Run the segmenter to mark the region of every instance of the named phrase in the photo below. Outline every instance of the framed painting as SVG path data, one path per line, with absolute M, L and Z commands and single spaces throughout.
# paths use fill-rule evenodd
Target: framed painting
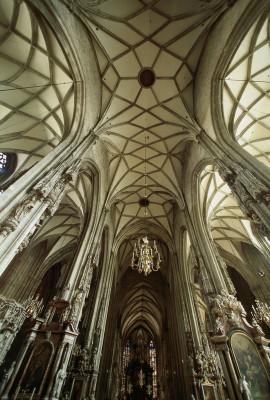
M 245 380 L 248 382 L 251 393 L 254 400 L 270 400 L 270 380 L 262 362 L 260 355 L 256 346 L 253 341 L 249 336 L 241 332 L 237 332 L 232 334 L 230 341 L 232 351 L 235 363 L 238 370 L 239 376 L 245 377 Z
M 206 400 L 216 400 L 215 390 L 214 385 L 213 385 L 209 383 L 206 383 L 202 384 L 202 389 L 203 399 Z
M 24 371 L 22 380 L 20 384 L 22 390 L 26 390 L 26 393 L 32 393 L 35 389 L 35 392 L 40 394 L 45 383 L 52 356 L 53 349 L 51 344 L 48 342 L 43 342 L 35 347 L 26 366 Z

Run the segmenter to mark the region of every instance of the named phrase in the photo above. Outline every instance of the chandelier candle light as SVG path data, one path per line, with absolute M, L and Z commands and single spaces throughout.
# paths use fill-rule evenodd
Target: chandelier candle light
M 263 320 L 269 327 L 270 325 L 270 309 L 269 305 L 258 300 L 255 300 L 256 306 L 255 308 L 252 304 L 252 308 L 253 312 L 251 313 L 253 318 L 260 324 Z
M 146 208 L 149 203 L 146 192 L 146 185 L 147 187 L 146 180 L 147 176 L 146 169 L 146 136 L 145 138 L 145 185 L 144 183 L 145 189 L 145 198 L 143 201 L 145 208 L 144 214 L 145 228 L 145 235 L 142 240 L 142 244 L 140 237 L 137 244 L 135 241 L 135 243 L 132 255 L 131 264 L 132 269 L 136 270 L 140 273 L 144 273 L 145 276 L 149 275 L 153 271 L 157 272 L 160 267 L 161 259 L 157 247 L 155 239 L 154 242 L 153 249 L 150 245 L 146 233 Z

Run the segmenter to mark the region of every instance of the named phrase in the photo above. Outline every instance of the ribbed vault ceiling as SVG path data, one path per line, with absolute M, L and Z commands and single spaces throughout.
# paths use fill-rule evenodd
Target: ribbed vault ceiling
M 92 0 L 63 0 L 70 8 L 72 3 L 78 16 L 82 19 L 91 36 L 102 83 L 102 102 L 99 121 L 94 132 L 108 149 L 110 164 L 107 206 L 115 205 L 115 234 L 119 244 L 118 261 L 122 288 L 119 293 L 120 303 L 120 322 L 123 335 L 128 336 L 136 328 L 143 327 L 154 336 L 160 337 L 165 316 L 165 274 L 168 255 L 168 239 L 173 240 L 173 203 L 182 203 L 182 186 L 188 142 L 193 140 L 198 131 L 193 110 L 193 83 L 199 58 L 211 27 L 228 5 L 224 0 L 201 1 L 197 0 Z M 70 68 L 61 48 L 48 24 L 39 16 L 30 11 L 24 2 L 0 0 L 0 33 L 1 91 L 0 107 L 1 125 L 1 151 L 18 153 L 18 172 L 23 171 L 49 153 L 68 133 L 72 122 L 74 109 L 74 92 Z M 223 100 L 224 118 L 229 131 L 245 149 L 264 163 L 269 163 L 269 64 L 269 19 L 262 17 L 253 26 L 231 61 L 224 83 Z M 237 241 L 251 242 L 250 225 L 240 211 L 227 186 L 220 178 L 213 166 L 207 166 L 201 176 L 201 205 L 205 221 L 209 222 L 215 242 L 225 250 L 241 258 L 235 245 Z M 70 183 L 69 189 L 56 214 L 34 239 L 39 242 L 46 241 L 51 255 L 65 245 L 75 243 L 88 209 L 91 190 L 91 177 L 86 167 L 75 182 Z M 163 262 L 162 272 L 146 278 L 128 269 L 132 247 L 135 239 L 143 234 L 145 228 L 151 239 L 158 239 Z M 156 80 L 150 88 L 143 87 L 138 78 L 141 71 L 147 68 L 153 71 Z M 145 194 L 150 202 L 144 219 L 144 209 L 138 203 Z
M 182 202 L 182 173 L 185 161 L 187 142 L 193 140 L 198 129 L 195 121 L 193 109 L 193 84 L 197 63 L 211 25 L 220 14 L 223 1 L 214 1 L 206 3 L 201 1 L 149 1 L 129 0 L 125 1 L 109 0 L 88 9 L 82 6 L 85 22 L 91 32 L 99 65 L 102 84 L 102 106 L 99 123 L 94 132 L 103 141 L 110 155 L 110 181 L 107 201 L 109 205 L 115 203 L 116 227 L 115 236 L 120 235 L 123 240 L 119 248 L 119 276 L 122 288 L 119 294 L 120 302 L 121 329 L 123 337 L 127 337 L 134 329 L 142 326 L 158 339 L 162 333 L 162 320 L 165 315 L 164 281 L 160 272 L 145 279 L 129 269 L 131 253 L 135 239 L 146 231 L 150 239 L 159 239 L 159 249 L 163 258 L 162 272 L 166 271 L 167 251 L 164 236 L 173 237 L 173 202 Z M 154 72 L 155 81 L 152 86 L 145 88 L 138 78 L 141 72 L 147 68 Z M 150 203 L 146 210 L 139 205 L 139 200 L 146 196 Z M 127 237 L 122 237 L 123 230 Z
M 121 299 L 119 312 L 120 314 L 120 325 L 123 338 L 127 339 L 131 334 L 133 330 L 142 327 L 149 332 L 154 339 L 160 339 L 164 325 L 165 316 L 166 312 L 164 298 L 165 295 L 164 290 L 164 282 L 160 273 L 152 274 L 146 278 L 133 271 L 128 271 L 123 278 L 119 296 Z
M 49 25 L 23 2 L 0 0 L 0 53 L 1 73 L 0 84 L 1 96 L 0 101 L 1 151 L 16 153 L 17 157 L 16 173 L 19 174 L 37 162 L 52 151 L 69 132 L 72 121 L 74 108 L 74 95 L 72 74 L 64 54 L 54 34 Z M 68 190 L 56 213 L 45 225 L 35 237 L 35 244 L 43 241 L 47 243 L 48 256 L 65 246 L 75 244 L 78 238 L 89 203 L 90 183 L 89 170 L 85 170 L 78 178 L 76 182 L 70 182 Z
M 39 18 L 38 22 L 34 15 L 23 2 L 0 0 L 0 55 L 1 71 L 0 86 L 1 94 L 0 103 L 1 151 L 18 152 L 18 168 L 22 170 L 29 167 L 42 158 L 58 145 L 61 140 L 69 131 L 73 116 L 74 102 L 74 97 L 72 77 L 66 59 L 60 46 L 48 24 Z
M 184 159 L 183 154 L 186 142 L 194 139 L 194 134 L 197 130 L 193 110 L 193 80 L 199 56 L 211 23 L 219 14 L 222 1 L 214 1 L 208 4 L 198 1 L 124 1 L 109 0 L 91 8 L 91 13 L 85 13 L 85 19 L 93 38 L 101 75 L 103 96 L 100 122 L 96 128 L 96 133 L 105 144 L 110 154 L 110 186 L 108 196 L 108 203 L 116 202 L 116 234 L 129 225 L 136 223 L 144 217 L 144 210 L 138 203 L 139 199 L 145 196 L 145 166 L 147 175 L 146 184 L 148 197 L 150 204 L 147 210 L 147 223 L 153 226 L 160 226 L 172 236 L 172 208 L 171 199 L 181 199 L 181 175 Z M 138 78 L 140 71 L 146 68 L 152 69 L 156 79 L 151 87 L 146 88 L 141 85 Z
M 262 15 L 253 25 L 244 39 L 232 60 L 226 75 L 224 83 L 223 102 L 224 116 L 228 129 L 242 147 L 260 161 L 270 167 L 270 137 L 269 135 L 270 123 L 270 19 L 269 15 Z

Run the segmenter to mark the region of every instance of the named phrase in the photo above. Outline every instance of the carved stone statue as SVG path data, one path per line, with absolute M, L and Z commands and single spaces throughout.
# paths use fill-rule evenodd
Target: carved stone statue
M 232 327 L 237 327 L 240 323 L 241 321 L 239 315 L 235 312 L 236 311 L 230 310 L 227 315 L 228 317 L 228 324 L 229 322 Z
M 12 374 L 15 366 L 15 361 L 13 361 L 9 369 L 4 371 L 3 377 L 0 384 L 0 395 L 2 394 L 8 381 Z
M 254 317 L 252 320 L 252 325 L 256 331 L 256 334 L 259 336 L 263 336 L 264 338 L 264 333 L 261 327 L 258 323 Z
M 253 400 L 253 398 L 251 394 L 250 388 L 250 384 L 245 380 L 245 376 L 243 375 L 239 380 L 239 389 L 241 393 L 242 393 L 245 400 Z
M 222 321 L 221 317 L 218 317 L 216 320 L 215 332 L 213 332 L 217 335 L 223 335 L 225 334 L 225 330 L 223 321 Z
M 61 295 L 60 299 L 61 298 L 66 300 L 70 289 L 70 284 L 68 283 L 63 289 Z
M 63 383 L 67 375 L 66 370 L 64 369 L 60 369 L 57 373 L 55 380 L 55 383 L 53 391 L 53 396 L 57 398 L 59 398 L 61 391 Z
M 0 230 L 0 235 L 5 238 L 6 238 L 13 230 L 14 232 L 19 224 L 31 210 L 35 205 L 37 200 L 37 196 L 33 195 L 32 195 L 27 198 L 19 205 L 16 208 L 12 214 L 5 222 L 2 226 Z
M 37 196 L 33 195 L 29 198 L 25 199 L 21 205 L 16 208 L 14 213 L 14 217 L 19 223 L 26 215 L 34 206 L 37 200 Z
M 190 369 L 193 373 L 194 371 L 194 361 L 193 357 L 189 355 L 189 363 Z
M 75 325 L 77 324 L 80 319 L 83 305 L 84 305 L 85 299 L 85 293 L 84 293 L 79 290 L 78 290 L 75 295 L 74 299 L 73 299 L 71 311 L 69 317 L 70 321 Z
M 197 350 L 196 355 L 196 359 L 197 367 L 199 372 L 203 373 L 203 369 L 204 355 L 202 351 Z
M 83 371 L 87 369 L 89 364 L 90 358 L 89 349 L 85 348 L 84 347 L 81 351 L 79 359 L 79 370 Z

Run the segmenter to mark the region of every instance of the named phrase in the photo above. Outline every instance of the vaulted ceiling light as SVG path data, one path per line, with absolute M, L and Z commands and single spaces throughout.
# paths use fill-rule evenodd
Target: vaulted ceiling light
M 132 269 L 136 270 L 140 273 L 144 273 L 145 276 L 149 275 L 153 271 L 157 272 L 160 267 L 161 259 L 157 247 L 155 239 L 153 247 L 150 246 L 149 241 L 146 234 L 146 223 L 147 207 L 150 203 L 147 197 L 147 182 L 146 159 L 146 142 L 147 136 L 145 136 L 145 170 L 144 177 L 145 175 L 145 180 L 144 184 L 145 190 L 144 198 L 139 201 L 139 204 L 144 207 L 145 236 L 143 238 L 141 244 L 141 239 L 139 238 L 137 243 L 135 243 L 131 261 L 131 265 Z

